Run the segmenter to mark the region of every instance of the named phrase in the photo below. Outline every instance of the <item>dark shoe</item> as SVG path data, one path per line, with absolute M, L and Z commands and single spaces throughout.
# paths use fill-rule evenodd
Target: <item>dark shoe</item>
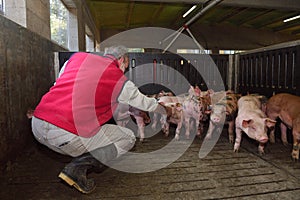
M 96 185 L 92 179 L 87 179 L 87 174 L 88 170 L 98 171 L 103 171 L 103 169 L 107 167 L 100 162 L 106 163 L 113 159 L 117 156 L 117 150 L 114 144 L 112 144 L 105 147 L 96 149 L 89 153 L 86 153 L 80 156 L 75 158 L 63 169 L 59 175 L 59 177 L 71 186 L 73 186 L 81 192 L 86 194 L 90 193 L 94 190 Z
M 88 193 L 92 192 L 95 188 L 95 184 L 93 180 L 89 179 L 86 177 L 88 169 L 92 168 L 93 157 L 87 153 L 73 159 L 71 163 L 67 164 L 64 169 L 60 172 L 59 177 L 71 186 L 73 186 L 78 190 L 83 193 Z
M 87 179 L 85 175 L 81 174 L 81 175 L 76 174 L 75 177 L 73 173 L 73 177 L 68 171 L 64 169 L 61 173 L 60 171 L 59 178 L 60 178 L 65 181 L 65 182 L 71 186 L 73 186 L 78 190 L 83 193 L 87 194 L 92 192 L 95 188 L 95 182 L 91 179 Z

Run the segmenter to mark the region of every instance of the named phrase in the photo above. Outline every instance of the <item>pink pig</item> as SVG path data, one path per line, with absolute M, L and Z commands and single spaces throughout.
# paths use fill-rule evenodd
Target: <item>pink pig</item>
M 265 113 L 261 109 L 261 104 L 257 97 L 248 95 L 241 97 L 238 101 L 238 109 L 239 109 L 237 117 L 235 121 L 236 131 L 236 137 L 234 146 L 234 150 L 236 153 L 239 149 L 242 135 L 242 131 L 247 134 L 251 138 L 256 140 L 259 142 L 258 151 L 260 154 L 264 154 L 264 145 L 268 140 L 267 127 L 274 127 L 276 122 L 276 121 L 270 119 L 266 117 Z
M 134 120 L 136 121 L 138 129 L 137 137 L 140 137 L 140 142 L 143 142 L 145 137 L 145 133 L 144 128 L 145 130 L 145 125 L 151 122 L 151 120 L 147 112 L 140 110 L 131 106 L 120 104 L 119 105 L 117 109 L 114 114 L 114 118 L 116 122 L 119 126 L 121 126 L 125 127 L 128 123 L 130 119 L 130 117 Z
M 197 131 L 197 135 L 200 136 L 201 134 L 201 126 L 199 129 L 200 121 L 202 120 L 203 116 L 202 110 L 203 104 L 201 97 L 200 99 L 201 93 L 201 91 L 197 85 L 195 88 L 191 86 L 188 93 L 189 93 L 188 97 L 184 100 L 182 104 L 183 106 L 183 117 L 185 129 L 185 135 L 188 140 L 192 129 L 196 130 Z M 195 121 L 195 125 L 194 127 L 190 127 L 191 123 L 191 119 Z M 176 139 L 178 139 L 180 135 L 176 135 Z

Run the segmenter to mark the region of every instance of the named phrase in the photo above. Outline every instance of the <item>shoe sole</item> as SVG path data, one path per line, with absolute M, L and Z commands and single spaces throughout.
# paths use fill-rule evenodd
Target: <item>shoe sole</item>
M 60 178 L 65 181 L 65 182 L 71 186 L 75 187 L 77 190 L 85 194 L 88 194 L 92 192 L 95 188 L 94 188 L 90 191 L 86 191 L 81 188 L 77 183 L 65 174 L 61 172 L 58 176 Z

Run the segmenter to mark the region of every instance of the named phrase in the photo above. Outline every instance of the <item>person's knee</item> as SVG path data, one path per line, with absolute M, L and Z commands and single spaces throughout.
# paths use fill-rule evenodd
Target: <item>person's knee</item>
M 130 137 L 131 143 L 135 144 L 134 143 L 136 142 L 136 138 L 134 133 L 131 131 Z
M 121 140 L 117 141 L 119 142 L 114 143 L 116 147 L 118 150 L 118 156 L 119 156 L 127 152 L 131 149 L 132 149 L 136 141 L 136 138 L 133 132 L 134 131 L 132 131 L 128 129 L 125 134 L 126 134 L 126 137 Z

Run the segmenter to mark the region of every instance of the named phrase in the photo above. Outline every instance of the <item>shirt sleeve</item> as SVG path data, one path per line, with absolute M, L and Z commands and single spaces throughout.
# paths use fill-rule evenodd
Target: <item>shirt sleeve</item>
M 60 70 L 57 78 L 59 78 L 63 73 L 68 62 L 68 59 L 64 64 Z M 57 84 L 56 83 L 55 81 L 53 85 Z
M 141 110 L 148 111 L 152 112 L 153 111 L 157 108 L 158 104 L 157 100 L 154 98 L 150 98 L 141 93 L 139 90 L 132 81 L 131 82 L 130 80 L 125 83 L 123 88 L 118 98 L 119 103 L 128 104 L 132 106 Z

